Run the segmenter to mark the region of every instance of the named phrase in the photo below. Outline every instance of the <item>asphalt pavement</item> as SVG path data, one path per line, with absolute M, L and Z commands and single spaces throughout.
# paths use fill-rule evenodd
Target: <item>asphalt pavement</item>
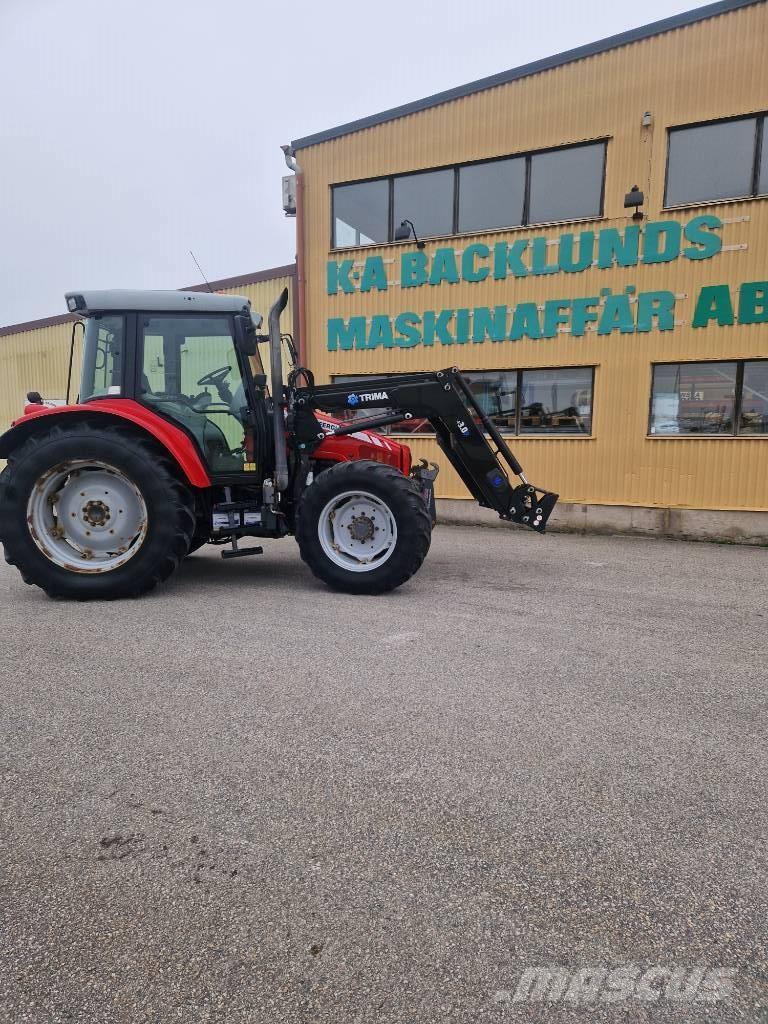
M 173 582 L 142 600 L 98 605 L 50 601 L 3 563 L 0 569 L 0 720 L 0 1022 L 11 1024 L 242 1024 L 475 1021 L 768 1021 L 766 745 L 768 549 L 438 526 L 426 564 L 410 584 L 384 597 L 356 598 L 331 592 L 309 575 L 292 540 L 264 543 L 265 555 L 227 563 L 210 547 L 189 558 Z M 530 971 L 553 969 L 563 991 L 535 989 Z M 619 968 L 628 970 L 629 988 L 614 987 Z

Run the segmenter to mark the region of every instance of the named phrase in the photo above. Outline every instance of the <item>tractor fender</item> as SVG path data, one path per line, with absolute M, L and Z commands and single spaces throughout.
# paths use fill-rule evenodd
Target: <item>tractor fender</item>
M 86 404 L 54 407 L 35 405 L 26 405 L 23 416 L 13 422 L 10 429 L 0 436 L 0 458 L 7 458 L 26 438 L 42 427 L 59 423 L 72 416 L 93 421 L 105 420 L 129 422 L 151 436 L 160 443 L 180 469 L 190 484 L 199 488 L 208 488 L 211 482 L 196 445 L 182 430 L 146 407 L 130 399 L 97 399 Z

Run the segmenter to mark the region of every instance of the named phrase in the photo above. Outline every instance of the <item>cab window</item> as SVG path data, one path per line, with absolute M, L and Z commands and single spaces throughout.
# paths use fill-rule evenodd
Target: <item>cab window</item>
M 90 399 L 121 395 L 121 366 L 125 327 L 124 317 L 113 315 L 86 318 L 85 326 L 80 393 L 80 402 Z
M 242 470 L 245 461 L 244 430 L 246 391 L 233 337 L 231 316 L 154 316 L 141 316 L 142 356 L 138 393 L 139 400 L 179 423 L 194 435 L 213 472 L 234 472 Z

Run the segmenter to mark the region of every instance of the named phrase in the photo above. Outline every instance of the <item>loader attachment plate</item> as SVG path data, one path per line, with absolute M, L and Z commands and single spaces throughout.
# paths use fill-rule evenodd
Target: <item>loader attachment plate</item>
M 530 484 L 520 484 L 512 490 L 512 504 L 510 508 L 508 517 L 511 521 L 519 523 L 539 532 L 544 533 L 549 518 L 554 508 L 559 496 L 551 492 L 544 491 Z

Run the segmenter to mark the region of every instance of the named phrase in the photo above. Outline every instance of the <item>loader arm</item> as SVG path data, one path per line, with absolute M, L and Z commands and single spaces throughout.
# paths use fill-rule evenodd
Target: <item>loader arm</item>
M 480 505 L 496 510 L 500 517 L 543 533 L 558 496 L 528 483 L 520 465 L 499 431 L 479 405 L 460 371 L 455 367 L 439 371 L 367 378 L 359 382 L 360 390 L 352 390 L 351 383 L 314 386 L 310 376 L 308 387 L 293 389 L 289 402 L 291 411 L 290 428 L 296 445 L 301 452 L 310 454 L 327 435 L 315 416 L 315 410 L 331 413 L 342 410 L 388 409 L 386 413 L 361 420 L 334 430 L 335 435 L 354 432 L 418 418 L 427 419 L 435 430 L 437 443 L 467 488 Z M 510 481 L 510 470 L 521 482 L 515 485 Z

